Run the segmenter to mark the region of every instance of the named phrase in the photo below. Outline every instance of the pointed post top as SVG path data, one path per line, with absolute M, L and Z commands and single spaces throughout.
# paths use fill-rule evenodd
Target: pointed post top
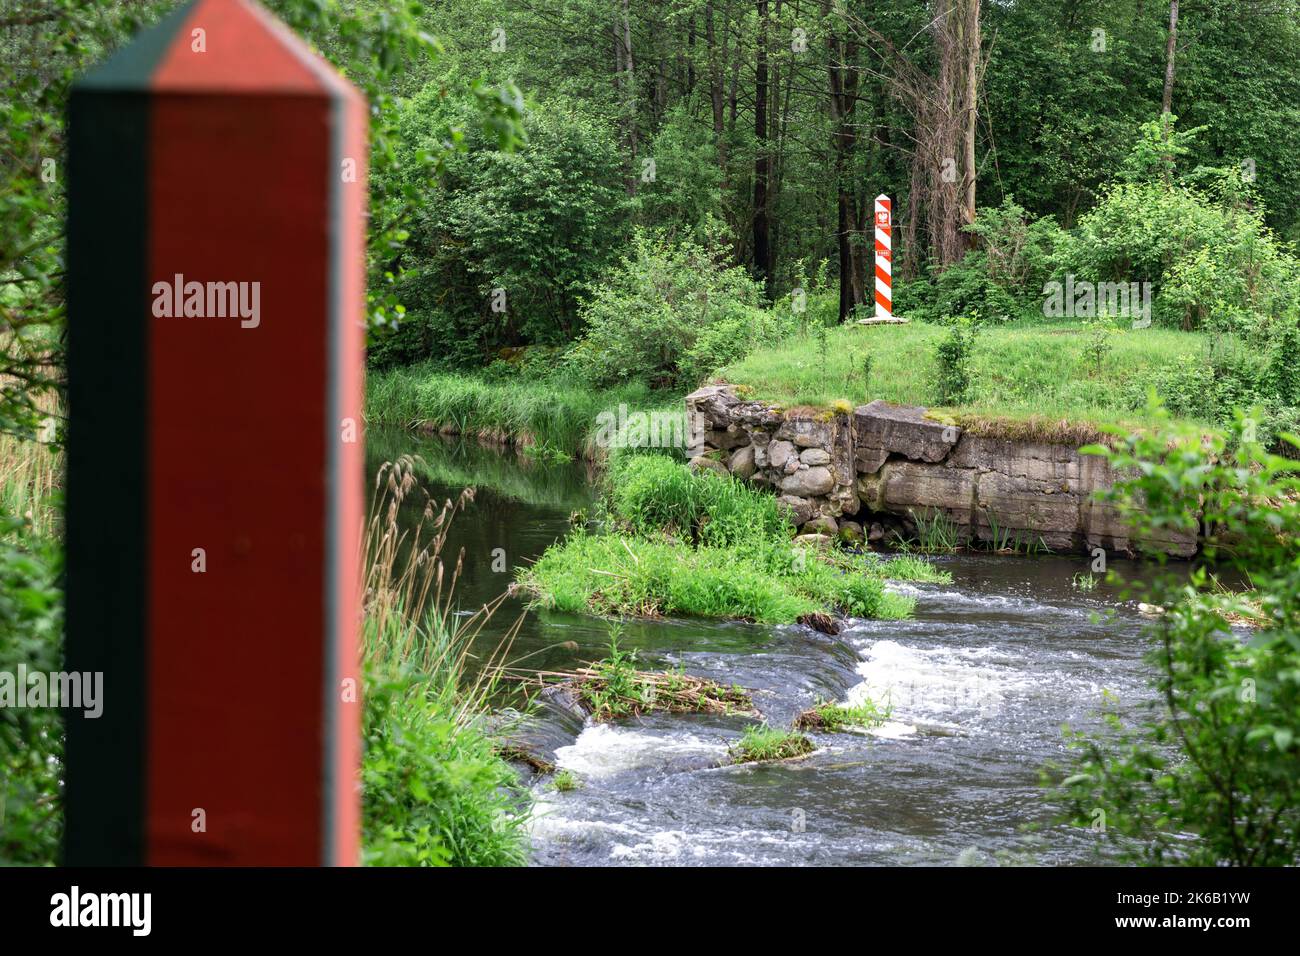
M 329 64 L 255 0 L 190 0 L 149 28 L 104 63 L 76 81 L 78 90 L 111 92 L 144 91 L 160 93 L 265 94 L 341 97 L 362 100 L 360 93 Z

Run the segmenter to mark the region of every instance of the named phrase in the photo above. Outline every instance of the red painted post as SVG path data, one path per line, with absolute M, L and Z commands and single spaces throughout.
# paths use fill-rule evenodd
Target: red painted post
M 104 713 L 97 719 L 68 714 L 65 857 L 68 864 L 271 865 L 352 864 L 358 856 L 360 540 L 362 521 L 362 405 L 366 108 L 361 95 L 277 21 L 250 0 L 197 0 L 183 7 L 75 85 L 69 116 L 69 431 L 67 509 L 67 667 L 103 673 Z

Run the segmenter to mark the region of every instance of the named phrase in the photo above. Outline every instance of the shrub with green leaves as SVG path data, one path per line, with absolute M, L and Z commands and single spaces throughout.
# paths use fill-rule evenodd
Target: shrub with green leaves
M 370 866 L 522 866 L 527 860 L 527 839 L 523 826 L 528 799 L 512 767 L 495 752 L 493 742 L 476 728 L 463 723 L 463 704 L 457 701 L 455 688 L 438 688 L 427 676 L 408 671 L 373 668 L 368 676 L 363 723 L 364 757 L 362 770 L 364 862 Z
M 946 334 L 935 347 L 937 366 L 935 377 L 935 387 L 938 404 L 947 405 L 960 403 L 965 397 L 971 385 L 971 367 L 977 329 L 974 323 L 963 317 L 951 326 Z
M 390 363 L 432 359 L 450 367 L 480 364 L 502 346 L 526 343 L 565 344 L 578 332 L 578 304 L 586 288 L 612 263 L 626 231 L 628 200 L 623 188 L 621 158 L 601 122 L 580 104 L 556 99 L 532 109 L 526 117 L 527 145 L 514 151 L 501 151 L 495 138 L 477 125 L 478 104 L 470 95 L 447 96 L 449 81 L 440 77 L 403 104 L 399 124 L 405 163 L 396 174 L 403 188 L 417 196 L 409 253 L 395 258 L 394 293 L 408 312 L 398 322 L 399 341 L 375 354 L 376 362 Z M 444 157 L 436 184 L 431 184 L 418 158 L 433 152 Z M 446 142 L 456 142 L 456 151 L 446 150 Z
M 745 355 L 756 343 L 785 333 L 792 325 L 791 318 L 762 308 L 761 289 L 741 266 L 728 265 L 728 253 L 721 247 L 689 239 L 677 240 L 641 231 L 633 238 L 631 252 L 620 264 L 602 276 L 581 310 L 585 331 L 568 354 L 567 362 L 587 383 L 602 387 L 636 380 L 655 388 L 693 386 L 723 365 Z
M 1073 761 L 1052 793 L 1075 824 L 1092 827 L 1104 819 L 1104 832 L 1122 856 L 1147 864 L 1293 866 L 1300 851 L 1300 559 L 1300 464 L 1268 454 L 1249 439 L 1247 422 L 1240 418 L 1231 434 L 1206 437 L 1200 428 L 1166 426 L 1152 433 L 1127 436 L 1116 452 L 1097 446 L 1085 450 L 1105 456 L 1126 476 L 1109 494 L 1141 541 L 1176 531 L 1193 534 L 1202 523 L 1211 530 L 1204 543 L 1204 562 L 1191 571 L 1164 568 L 1140 594 L 1143 600 L 1166 609 L 1146 630 L 1155 699 L 1137 720 L 1107 711 L 1104 731 L 1072 735 Z M 1249 635 L 1234 632 L 1226 621 L 1251 607 L 1267 622 Z M 1239 574 L 1255 588 L 1247 595 L 1224 590 L 1215 575 Z
M 1154 319 L 1179 328 L 1248 332 L 1263 318 L 1291 313 L 1300 299 L 1300 262 L 1276 240 L 1264 222 L 1264 211 L 1254 199 L 1238 168 L 1200 169 L 1176 178 L 1174 164 L 1200 130 L 1177 132 L 1169 119 L 1145 123 L 1124 167 L 1094 208 L 1083 216 L 1060 250 L 1058 271 L 1096 282 L 1151 283 L 1155 290 Z
M 1291 446 L 1278 442 L 1282 433 L 1294 430 L 1297 406 L 1292 372 L 1289 366 L 1291 348 L 1283 331 L 1281 341 L 1271 348 L 1251 348 L 1249 344 L 1229 336 L 1198 354 L 1183 356 L 1157 369 L 1150 382 L 1133 382 L 1130 389 L 1130 403 L 1135 409 L 1142 406 L 1148 389 L 1153 389 L 1172 414 L 1221 426 L 1231 425 L 1237 409 L 1249 409 L 1256 428 L 1256 439 L 1275 452 L 1292 455 Z
M 0 707 L 0 864 L 36 865 L 57 863 L 63 826 L 61 796 L 63 723 L 56 709 Z M 54 672 L 61 668 L 63 597 L 58 581 L 62 560 L 60 542 L 30 533 L 27 523 L 0 512 L 0 672 L 16 673 L 20 663 L 32 671 Z

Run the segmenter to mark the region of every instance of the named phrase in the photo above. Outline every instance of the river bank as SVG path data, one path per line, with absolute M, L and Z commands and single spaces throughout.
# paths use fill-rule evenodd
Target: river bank
M 983 329 L 969 361 L 967 394 L 961 404 L 933 405 L 935 348 L 946 333 L 942 327 L 923 324 L 882 327 L 840 326 L 820 337 L 798 333 L 762 347 L 715 375 L 714 383 L 688 396 L 636 386 L 590 389 L 564 375 L 503 369 L 477 374 L 445 372 L 429 364 L 372 374 L 367 392 L 367 422 L 511 447 L 532 459 L 575 458 L 602 464 L 619 445 L 679 448 L 699 466 L 734 476 L 778 496 L 802 533 L 859 537 L 874 545 L 936 538 L 959 545 L 968 541 L 995 551 L 1094 550 L 1131 554 L 1137 549 L 1120 518 L 1096 498 L 1114 479 L 1103 460 L 1078 453 L 1081 445 L 1115 442 L 1111 429 L 1144 430 L 1155 421 L 1143 390 L 1152 381 L 1167 389 L 1167 371 L 1191 360 L 1206 346 L 1201 335 L 1154 329 L 1109 332 L 1103 341 L 1086 323 L 1019 323 Z M 1177 537 L 1148 543 L 1181 557 L 1193 555 L 1197 543 Z
M 619 648 L 637 651 L 642 669 L 671 669 L 749 689 L 764 721 L 786 728 L 819 699 L 850 705 L 867 697 L 891 704 L 890 719 L 870 732 L 808 733 L 818 750 L 795 762 L 721 767 L 754 718 L 732 715 L 654 713 L 627 721 L 595 721 L 544 697 L 513 736 L 568 776 L 562 789 L 551 775 L 525 774 L 537 805 L 528 823 L 534 863 L 594 865 L 784 863 L 933 864 L 1017 862 L 1080 863 L 1098 860 L 1099 843 L 1083 830 L 1052 824 L 1037 780 L 1042 764 L 1065 754 L 1061 724 L 1090 729 L 1107 708 L 1136 712 L 1150 696 L 1142 664 L 1141 615 L 1104 579 L 1085 591 L 1075 581 L 1089 566 L 1085 558 L 962 555 L 937 558 L 952 583 L 889 586 L 917 603 L 913 619 L 885 622 L 854 620 L 837 636 L 802 626 L 715 622 L 694 618 L 630 619 L 619 634 Z M 579 464 L 530 462 L 467 442 L 387 434 L 370 439 L 375 449 L 398 442 L 433 465 L 428 473 L 482 474 L 477 496 L 449 530 L 446 554 L 465 553 L 458 589 L 461 606 L 470 609 L 501 595 L 515 566 L 527 566 L 569 532 L 571 511 L 594 503 L 596 493 Z M 584 613 L 526 608 L 523 594 L 508 598 L 476 641 L 469 679 L 513 628 L 506 672 L 573 671 L 608 656 L 608 623 Z M 455 496 L 460 488 L 433 483 L 433 497 Z M 1127 575 L 1140 577 L 1139 566 L 1117 561 Z M 412 507 L 399 520 L 412 523 L 420 517 Z
M 680 412 L 681 393 L 662 394 L 638 385 L 602 390 L 524 378 L 493 379 L 484 375 L 442 371 L 427 363 L 370 374 L 367 386 L 365 413 L 368 424 L 382 428 L 404 428 L 423 435 L 463 436 L 490 444 L 510 446 L 523 453 L 540 458 L 576 458 L 600 462 L 607 454 L 611 432 L 627 415 L 629 409 L 644 412 L 655 410 Z

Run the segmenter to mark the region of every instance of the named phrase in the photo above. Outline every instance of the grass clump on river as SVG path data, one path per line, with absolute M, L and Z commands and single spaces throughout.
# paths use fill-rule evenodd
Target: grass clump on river
M 728 750 L 734 764 L 782 760 L 804 756 L 813 752 L 817 748 L 810 739 L 796 731 L 772 728 L 765 724 L 748 728 L 740 739 Z
M 799 714 L 793 727 L 798 730 L 819 730 L 832 733 L 838 732 L 848 727 L 874 728 L 882 725 L 892 716 L 892 704 L 879 704 L 868 697 L 857 704 L 843 704 L 821 701 Z
M 637 651 L 625 652 L 619 649 L 616 637 L 611 643 L 609 656 L 569 675 L 551 675 L 565 677 L 564 684 L 597 720 L 639 716 L 656 711 L 756 715 L 750 693 L 739 686 L 726 686 L 705 678 L 688 675 L 679 670 L 657 672 L 637 670 Z
M 774 498 L 734 480 L 706 472 L 693 472 L 664 455 L 624 455 L 611 461 L 603 532 L 595 533 L 579 528 L 520 573 L 520 583 L 546 608 L 611 616 L 701 616 L 772 624 L 791 623 L 806 615 L 834 612 L 858 618 L 901 619 L 911 615 L 915 600 L 886 590 L 884 580 L 897 575 L 910 579 L 947 580 L 946 574 L 916 560 L 897 567 L 876 557 L 798 548 Z
M 471 491 L 439 510 L 430 505 L 423 510 L 427 520 L 408 535 L 397 522 L 404 501 L 420 489 L 409 458 L 383 466 L 378 474 L 366 537 L 366 581 L 363 649 L 366 671 L 363 718 L 362 815 L 363 857 L 366 865 L 481 866 L 521 865 L 527 862 L 527 837 L 523 827 L 530 806 L 527 791 L 483 728 L 490 684 L 484 680 L 467 681 L 465 665 L 471 644 L 496 608 L 496 602 L 469 616 L 456 615 L 454 574 L 445 576 L 441 553 L 446 529 L 460 506 L 473 498 Z

